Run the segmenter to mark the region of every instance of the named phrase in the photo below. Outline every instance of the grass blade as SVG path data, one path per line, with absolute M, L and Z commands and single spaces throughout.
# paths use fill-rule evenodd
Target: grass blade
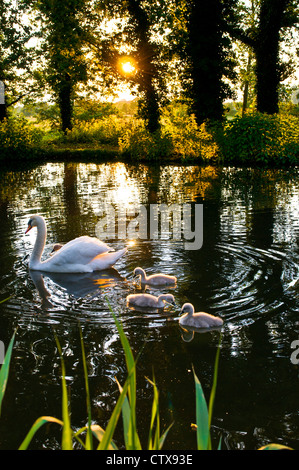
M 131 408 L 127 396 L 126 396 L 123 403 L 122 408 L 122 414 L 123 422 L 125 446 L 128 450 L 131 444 L 131 440 L 129 436 L 130 432 L 131 412 Z M 121 394 L 123 390 L 117 379 L 116 380 L 120 392 Z
M 15 337 L 15 333 L 14 333 L 10 341 L 0 372 L 0 416 L 1 414 L 1 408 L 7 384 L 9 372 L 11 357 L 14 341 Z
M 222 338 L 220 337 L 218 348 L 216 354 L 216 356 L 214 368 L 213 381 L 210 397 L 209 404 L 209 430 L 211 426 L 212 415 L 213 413 L 213 409 L 215 398 L 217 385 L 218 371 L 219 366 L 220 348 L 221 340 Z
M 62 353 L 61 347 L 57 337 L 55 336 L 57 347 L 61 358 L 61 362 L 62 378 L 61 376 L 62 384 L 62 416 L 63 420 L 62 439 L 62 450 L 72 450 L 72 431 L 70 422 L 70 418 L 68 406 L 68 394 L 66 382 L 66 375 L 65 366 Z
M 118 399 L 111 416 L 105 431 L 102 439 L 97 449 L 100 450 L 108 450 L 112 442 L 112 438 L 121 412 L 123 403 L 126 397 L 126 395 L 129 385 L 130 379 L 130 375 L 126 381 L 124 385 L 123 389 Z
M 147 378 L 148 382 L 153 386 L 154 394 L 152 406 L 150 428 L 148 442 L 148 450 L 158 450 L 159 446 L 160 434 L 160 428 L 159 409 L 159 405 L 158 390 L 156 386 L 155 382 Z M 154 434 L 154 427 L 155 426 L 156 427 L 155 432 Z
M 105 430 L 98 425 L 91 425 L 91 429 L 96 438 L 101 442 L 105 433 Z M 108 446 L 107 450 L 118 450 L 118 449 L 114 442 L 112 440 Z
M 63 422 L 60 420 L 53 417 L 47 416 L 43 416 L 39 418 L 38 418 L 32 426 L 22 443 L 19 448 L 19 450 L 27 450 L 28 447 L 33 437 L 40 427 L 46 423 L 55 423 L 60 425 L 63 426 Z
M 274 444 L 268 444 L 258 449 L 259 450 L 293 450 L 293 449 L 289 447 L 284 445 L 278 444 L 272 443 Z
M 79 327 L 80 335 L 81 346 L 84 375 L 85 383 L 86 399 L 86 403 L 88 416 L 87 431 L 85 447 L 86 450 L 92 450 L 93 444 L 91 425 L 91 409 L 90 396 L 88 379 L 88 375 L 86 359 L 84 343 L 82 333 L 81 327 Z
M 136 363 L 128 340 L 126 336 L 120 323 L 116 317 L 111 307 L 107 298 L 106 299 L 107 303 L 112 314 L 119 333 L 122 346 L 124 350 L 128 375 L 129 382 L 128 387 L 128 393 L 130 409 L 130 417 L 129 428 L 127 438 L 128 447 L 127 450 L 141 450 L 141 446 L 139 438 L 137 431 L 136 414 Z M 128 411 L 127 404 L 125 406 Z
M 158 450 L 161 450 L 164 444 L 164 442 L 166 438 L 169 431 L 173 425 L 173 424 L 172 422 L 164 432 L 162 435 L 159 440 L 159 445 Z
M 202 387 L 195 373 L 194 368 L 193 371 L 195 383 L 196 399 L 196 418 L 197 430 L 196 428 L 197 436 L 197 450 L 208 450 L 209 444 L 209 420 L 208 409 L 206 401 L 204 395 Z

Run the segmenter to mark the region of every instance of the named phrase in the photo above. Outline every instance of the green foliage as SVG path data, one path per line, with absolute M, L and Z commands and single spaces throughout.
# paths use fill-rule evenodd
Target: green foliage
M 196 401 L 196 423 L 197 445 L 197 450 L 212 450 L 211 433 L 211 425 L 212 417 L 217 385 L 218 369 L 219 365 L 220 347 L 221 337 L 220 340 L 216 355 L 212 388 L 209 401 L 209 404 L 207 404 L 201 384 L 194 370 L 193 371 L 194 379 L 195 383 Z M 218 445 L 219 450 L 221 446 L 221 439 Z
M 89 100 L 82 99 L 82 100 L 75 102 L 74 107 L 74 119 L 81 121 L 89 121 L 97 119 L 102 119 L 114 114 L 117 114 L 117 110 L 115 106 L 111 103 L 107 102 L 100 102 Z
M 174 103 L 165 108 L 162 118 L 163 127 L 171 139 L 173 146 L 173 153 L 184 161 L 189 160 L 194 160 L 211 161 L 217 159 L 218 150 L 217 146 L 205 123 L 204 123 L 199 126 L 196 122 L 195 116 L 188 113 L 188 107 L 184 104 L 178 103 Z
M 4 119 L 0 124 L 0 146 L 1 150 L 0 157 L 7 157 L 13 154 L 22 155 L 22 156 L 36 149 L 41 140 L 42 134 L 39 130 L 29 125 L 28 121 L 24 119 L 11 118 L 9 119 Z
M 73 106 L 77 84 L 86 82 L 87 78 L 87 59 L 83 51 L 83 35 L 84 29 L 82 18 L 86 9 L 86 0 L 70 0 L 67 2 L 61 2 L 57 0 L 53 0 L 50 2 L 38 2 L 37 6 L 42 14 L 41 18 L 44 22 L 46 41 L 45 53 L 47 61 L 47 71 L 46 76 L 49 84 L 54 92 L 56 100 L 60 110 L 62 131 L 72 128 Z
M 151 134 L 146 128 L 143 121 L 137 119 L 132 121 L 132 125 L 127 127 L 124 131 L 123 135 L 119 138 L 119 147 L 122 154 L 130 156 L 134 160 L 146 159 L 149 160 L 154 160 L 165 157 L 169 157 L 172 153 L 173 147 L 170 135 L 166 132 L 157 131 Z
M 105 119 L 94 119 L 90 121 L 75 121 L 74 126 L 72 130 L 67 130 L 62 139 L 63 142 L 74 144 L 80 143 L 85 144 L 92 143 L 96 145 L 98 143 L 116 145 L 118 144 L 118 140 L 125 131 L 125 129 L 130 128 L 130 121 L 123 119 L 121 119 L 114 115 L 112 115 Z
M 260 448 L 258 449 L 260 450 L 293 450 L 293 449 L 287 446 L 282 445 L 278 444 L 269 444 L 264 446 Z
M 13 2 L 10 0 L 0 0 L 0 79 L 5 85 L 5 104 L 0 103 L 0 122 L 8 115 L 7 108 L 29 94 L 35 91 L 37 83 L 36 81 L 34 60 L 36 59 L 35 48 L 30 45 L 30 40 L 34 35 L 33 29 L 24 19 L 24 15 L 28 12 L 26 2 Z
M 9 344 L 4 360 L 4 361 L 0 370 L 0 416 L 1 414 L 1 408 L 6 388 L 8 379 L 9 373 L 10 364 L 12 351 L 15 337 L 15 333 L 14 333 Z
M 299 155 L 299 121 L 297 117 L 284 115 L 270 115 L 258 113 L 246 115 L 242 118 L 238 116 L 235 120 L 226 122 L 222 131 L 219 126 L 214 135 L 221 150 L 222 158 L 224 162 L 242 163 L 285 164 L 297 164 Z

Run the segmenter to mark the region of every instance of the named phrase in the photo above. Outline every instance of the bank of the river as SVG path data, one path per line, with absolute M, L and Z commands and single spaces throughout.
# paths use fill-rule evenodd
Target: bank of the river
M 299 116 L 279 114 L 274 116 L 262 115 L 257 113 L 222 123 L 197 126 L 194 120 L 186 117 L 179 122 L 165 122 L 160 132 L 150 134 L 145 128 L 144 123 L 133 118 L 129 119 L 115 118 L 111 125 L 111 120 L 97 120 L 90 123 L 78 123 L 75 128 L 64 135 L 58 132 L 54 133 L 33 126 L 25 120 L 12 119 L 0 124 L 0 163 L 5 164 L 37 161 L 41 162 L 48 161 L 79 160 L 100 162 L 107 159 L 135 162 L 158 163 L 172 163 L 220 165 L 258 167 L 290 167 L 297 166 L 299 162 Z
M 274 168 L 289 169 L 296 168 L 299 164 L 299 158 L 291 162 L 272 159 L 269 161 L 251 159 L 241 160 L 237 158 L 228 161 L 224 158 L 215 158 L 205 159 L 200 156 L 191 158 L 176 154 L 152 158 L 140 155 L 137 160 L 133 155 L 122 153 L 117 146 L 102 145 L 94 147 L 86 146 L 68 145 L 68 146 L 33 149 L 29 152 L 21 153 L 12 149 L 8 155 L 0 156 L 0 162 L 2 169 L 18 169 L 24 167 L 40 165 L 44 163 L 59 162 L 68 162 L 97 163 L 118 161 L 121 162 L 127 162 L 136 164 L 141 163 L 151 165 L 169 164 L 190 165 L 196 164 L 202 166 L 222 166 L 258 168 Z

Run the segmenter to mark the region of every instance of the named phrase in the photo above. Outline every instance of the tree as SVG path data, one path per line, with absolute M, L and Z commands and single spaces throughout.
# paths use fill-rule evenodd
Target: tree
M 187 42 L 185 50 L 185 56 L 187 63 L 187 72 L 190 77 L 190 82 L 187 94 L 191 99 L 191 106 L 199 125 L 206 120 L 222 120 L 224 112 L 223 103 L 224 99 L 230 96 L 230 91 L 228 86 L 224 80 L 224 75 L 233 79 L 232 57 L 230 53 L 230 49 L 231 45 L 229 37 L 225 35 L 226 23 L 229 19 L 232 12 L 232 7 L 236 2 L 233 0 L 226 2 L 219 0 L 203 0 L 201 1 L 193 0 L 188 4 L 190 5 L 187 23 Z
M 149 16 L 145 9 L 141 6 L 141 0 L 127 0 L 127 5 L 128 11 L 133 20 L 133 34 L 135 35 L 136 51 L 135 55 L 137 66 L 137 72 L 134 79 L 137 83 L 143 97 L 140 108 L 140 114 L 145 120 L 148 129 L 151 133 L 159 130 L 160 126 L 159 120 L 160 116 L 157 91 L 155 87 L 155 82 L 158 78 L 158 71 L 156 61 L 157 55 L 156 48 L 150 37 L 150 26 Z
M 30 25 L 26 24 L 22 16 L 26 11 L 26 7 L 23 3 L 17 6 L 6 0 L 0 0 L 0 78 L 4 92 L 4 100 L 2 99 L 0 103 L 0 122 L 8 116 L 8 108 L 32 92 L 35 87 L 33 77 L 33 61 L 35 56 L 33 47 L 28 47 L 28 42 L 33 36 L 33 31 Z
M 115 83 L 115 79 L 126 81 L 137 91 L 139 107 L 139 114 L 144 120 L 147 128 L 151 133 L 160 129 L 160 119 L 161 105 L 165 102 L 166 90 L 165 83 L 169 64 L 168 45 L 165 40 L 165 31 L 169 31 L 170 21 L 170 15 L 168 11 L 169 3 L 174 4 L 173 0 L 159 3 L 154 0 L 121 0 L 117 2 L 109 0 L 103 0 L 96 3 L 93 15 L 89 15 L 89 27 L 88 42 L 94 53 L 94 65 L 97 61 L 99 75 L 100 71 L 106 79 L 106 83 Z M 135 66 L 134 74 L 125 73 L 119 65 L 123 61 L 131 60 Z M 110 34 L 103 30 L 99 25 L 106 22 L 114 27 L 117 23 L 118 28 L 112 28 Z
M 76 90 L 78 84 L 87 80 L 87 71 L 86 60 L 83 49 L 84 41 L 83 19 L 85 10 L 87 4 L 86 0 L 70 0 L 62 2 L 59 0 L 45 0 L 37 2 L 37 6 L 42 14 L 42 18 L 44 22 L 44 32 L 46 39 L 44 52 L 47 60 L 47 70 L 46 72 L 47 80 L 54 92 L 56 100 L 60 110 L 62 126 L 64 133 L 68 129 L 72 129 L 73 106 Z
M 281 80 L 285 78 L 285 73 L 283 73 L 288 67 L 282 62 L 280 54 L 281 44 L 283 37 L 283 30 L 294 27 L 298 22 L 298 16 L 299 10 L 296 2 L 292 0 L 257 0 L 258 16 L 257 23 L 248 25 L 242 20 L 242 14 L 239 24 L 229 24 L 228 31 L 232 37 L 241 41 L 245 44 L 251 47 L 254 54 L 256 63 L 255 70 L 256 82 L 257 110 L 264 113 L 273 114 L 278 112 L 279 85 Z
M 256 78 L 257 110 L 269 114 L 274 114 L 278 112 L 278 88 L 280 81 L 280 58 L 279 56 L 280 32 L 284 22 L 284 16 L 290 1 L 288 0 L 263 0 L 261 4 L 258 28 L 254 48 L 256 59 Z

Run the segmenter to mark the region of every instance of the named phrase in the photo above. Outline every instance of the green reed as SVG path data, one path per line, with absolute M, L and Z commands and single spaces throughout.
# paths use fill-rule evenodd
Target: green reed
M 137 389 L 136 372 L 136 366 L 138 359 L 134 357 L 128 340 L 119 321 L 108 304 L 117 328 L 125 355 L 127 371 L 127 378 L 123 386 L 116 380 L 120 393 L 105 430 L 98 425 L 91 424 L 91 405 L 88 381 L 87 363 L 81 328 L 80 336 L 85 384 L 87 416 L 87 425 L 74 432 L 71 426 L 71 418 L 69 406 L 69 396 L 66 381 L 66 371 L 61 347 L 56 334 L 55 338 L 61 362 L 62 404 L 62 420 L 51 416 L 41 416 L 33 424 L 20 446 L 18 450 L 27 450 L 37 431 L 46 423 L 58 424 L 62 429 L 62 435 L 61 446 L 62 450 L 71 450 L 75 448 L 75 444 L 79 445 L 86 450 L 118 450 L 113 438 L 120 416 L 122 414 L 124 442 L 126 450 L 142 450 L 141 442 L 138 434 L 136 412 L 136 393 Z M 193 368 L 195 387 L 196 421 L 197 450 L 212 450 L 211 435 L 211 423 L 216 391 L 220 350 L 220 343 L 216 355 L 212 388 L 208 405 L 205 398 L 201 384 Z M 153 398 L 147 446 L 147 450 L 161 450 L 163 446 L 168 433 L 173 423 L 161 434 L 160 429 L 159 396 L 158 389 L 154 380 L 147 379 L 153 388 Z M 12 352 L 15 336 L 14 332 L 8 347 L 3 364 L 0 370 L 0 413 L 8 379 Z M 276 444 L 269 444 L 260 448 L 265 450 L 288 449 L 288 447 Z M 217 448 L 220 449 L 221 439 Z
M 121 415 L 122 414 L 124 442 L 126 450 L 142 450 L 141 442 L 139 436 L 137 428 L 136 407 L 137 384 L 136 377 L 136 365 L 138 358 L 135 359 L 128 341 L 121 324 L 112 311 L 110 305 L 108 304 L 118 330 L 125 356 L 127 371 L 127 378 L 123 386 L 116 380 L 120 394 L 105 430 L 98 425 L 91 424 L 91 407 L 85 351 L 81 328 L 80 331 L 80 336 L 84 374 L 88 423 L 77 432 L 72 431 L 70 416 L 68 391 L 65 378 L 66 374 L 62 351 L 58 338 L 55 336 L 58 351 L 60 356 L 61 364 L 62 398 L 62 420 L 48 416 L 43 416 L 37 419 L 29 431 L 22 443 L 19 449 L 23 450 L 27 449 L 32 439 L 39 428 L 46 423 L 55 423 L 62 426 L 62 439 L 61 446 L 62 450 L 69 450 L 74 448 L 75 442 L 79 443 L 84 450 L 92 450 L 94 443 L 93 435 L 96 439 L 96 444 L 95 448 L 98 450 L 116 450 L 118 449 L 113 439 L 114 433 Z M 153 450 L 160 450 L 164 443 L 166 437 L 171 425 L 167 429 L 164 433 L 160 434 L 159 397 L 158 390 L 154 380 L 147 379 L 153 387 L 154 392 L 148 442 L 148 449 Z M 84 441 L 83 435 L 86 436 Z

